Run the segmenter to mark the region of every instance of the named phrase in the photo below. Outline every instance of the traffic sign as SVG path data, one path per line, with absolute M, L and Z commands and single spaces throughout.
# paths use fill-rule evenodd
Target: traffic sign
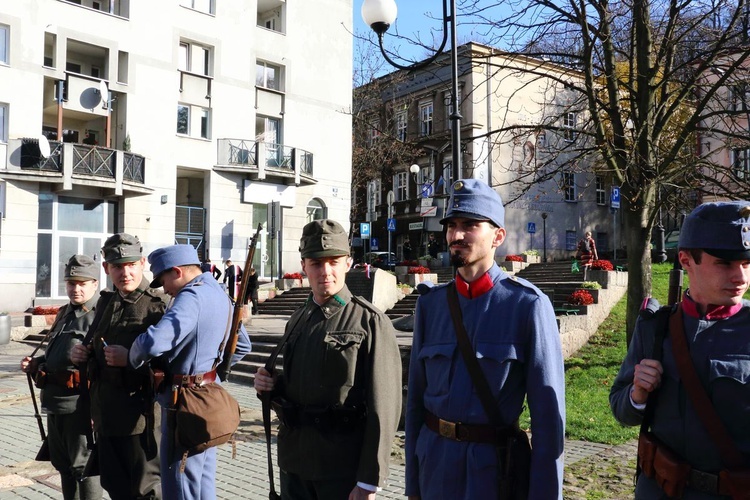
M 387 219 L 387 230 L 391 232 L 395 232 L 396 230 L 396 219 L 394 218 L 391 218 Z
M 360 223 L 360 234 L 361 238 L 366 239 L 370 239 L 370 223 Z
M 533 234 L 536 232 L 536 227 L 534 222 L 528 222 L 527 227 L 527 232 Z
M 437 211 L 438 207 L 436 206 L 425 207 L 423 206 L 420 211 L 420 216 L 425 217 L 434 217 L 437 215 Z
M 433 185 L 429 182 L 425 182 L 422 187 L 421 192 L 422 197 L 425 198 L 431 197 L 433 195 L 434 189 Z
M 610 203 L 611 208 L 615 209 L 619 209 L 620 207 L 620 188 L 617 186 L 613 186 L 612 189 Z
M 373 237 L 373 238 L 370 239 L 370 250 L 375 251 L 375 250 L 379 250 L 379 243 L 378 238 Z

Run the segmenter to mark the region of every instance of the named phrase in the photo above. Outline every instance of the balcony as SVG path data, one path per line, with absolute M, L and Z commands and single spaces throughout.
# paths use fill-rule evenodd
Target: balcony
M 99 12 L 127 19 L 129 18 L 130 4 L 130 0 L 101 0 L 97 1 L 87 0 L 62 0 L 64 1 L 85 9 Z
M 50 141 L 50 155 L 45 158 L 41 155 L 37 139 L 25 138 L 9 140 L 7 162 L 4 166 L 0 163 L 0 174 L 6 179 L 47 183 L 59 185 L 56 190 L 63 191 L 71 190 L 76 186 L 93 186 L 112 190 L 111 194 L 116 196 L 146 194 L 151 193 L 153 189 L 145 187 L 145 157 L 133 153 L 96 146 Z
M 260 141 L 253 141 L 238 139 L 219 139 L 216 170 L 248 173 L 251 180 L 262 180 L 266 179 L 270 182 L 299 185 L 307 185 L 316 183 L 313 173 L 313 154 L 305 150 L 286 145 Z

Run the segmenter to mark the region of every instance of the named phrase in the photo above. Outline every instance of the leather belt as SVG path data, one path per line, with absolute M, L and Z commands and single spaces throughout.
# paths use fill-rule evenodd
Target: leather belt
M 731 495 L 728 489 L 720 482 L 718 474 L 705 472 L 695 469 L 691 469 L 686 485 L 690 489 L 700 492 L 715 495 Z
M 425 415 L 425 423 L 428 428 L 442 437 L 452 440 L 499 445 L 504 445 L 513 432 L 512 427 L 498 427 L 487 424 L 467 424 L 459 422 L 452 422 L 445 420 L 439 418 L 426 410 Z
M 46 373 L 47 383 L 71 389 L 75 389 L 79 387 L 80 383 L 80 375 L 78 371 L 72 371 L 64 370 L 62 371 L 50 372 Z
M 205 373 L 194 375 L 173 375 L 172 380 L 172 385 L 180 385 L 184 387 L 199 386 L 205 385 L 216 381 L 216 371 L 215 369 Z

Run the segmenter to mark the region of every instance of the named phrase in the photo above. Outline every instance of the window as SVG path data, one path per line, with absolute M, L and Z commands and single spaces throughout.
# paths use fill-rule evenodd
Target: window
M 750 178 L 750 148 L 745 149 L 736 149 L 732 150 L 732 168 L 737 178 L 742 179 Z
M 0 102 L 0 142 L 3 143 L 7 142 L 8 138 L 7 134 L 8 126 L 8 105 Z
M 576 231 L 566 230 L 565 239 L 566 250 L 570 251 L 572 250 L 576 250 L 578 241 Z
M 452 185 L 452 161 L 448 161 L 443 164 L 442 175 L 438 179 L 436 187 L 442 187 L 442 194 L 450 194 L 450 189 Z
M 257 26 L 273 31 L 282 33 L 284 32 L 283 19 L 283 11 L 285 4 L 282 0 L 270 0 L 266 2 L 258 2 L 257 21 Z
M 201 138 L 208 139 L 210 138 L 210 110 L 202 107 L 201 112 Z
M 403 111 L 398 111 L 395 116 L 396 132 L 396 139 L 403 142 L 406 141 L 407 131 L 407 113 L 404 109 Z
M 445 110 L 446 130 L 452 130 L 452 121 L 450 118 L 453 112 L 451 101 L 452 92 L 447 90 L 444 94 Z M 458 108 L 460 114 L 461 96 L 461 90 L 462 89 L 458 88 L 457 97 Z
M 375 143 L 380 134 L 379 126 L 379 122 L 376 118 L 368 123 L 368 129 L 367 144 L 371 146 Z
M 256 61 L 256 86 L 274 90 L 282 90 L 281 83 L 281 67 L 279 66 L 273 65 L 263 61 Z
M 598 205 L 606 205 L 607 198 L 604 186 L 604 179 L 600 176 L 596 176 L 596 201 Z
M 307 223 L 317 220 L 325 219 L 327 217 L 327 213 L 326 208 L 322 201 L 316 198 L 310 200 L 307 206 Z
M 183 41 L 179 43 L 178 52 L 178 70 L 188 72 L 195 74 L 207 76 L 211 76 L 211 48 L 193 43 Z
M 426 166 L 421 166 L 418 181 L 417 191 L 419 197 L 430 197 L 434 195 L 435 185 L 435 180 L 433 174 L 433 168 L 430 164 Z
M 381 204 L 381 183 L 380 179 L 376 179 L 369 182 L 368 187 L 368 212 L 372 213 L 376 213 L 376 207 Z
M 180 5 L 198 11 L 210 14 L 214 14 L 214 4 L 213 0 L 180 0 Z
M 190 131 L 189 125 L 190 123 L 190 107 L 185 105 L 178 104 L 177 109 L 177 133 L 184 135 L 189 135 Z
M 431 101 L 420 104 L 419 109 L 420 131 L 420 136 L 427 136 L 432 134 L 433 130 L 433 102 Z
M 564 196 L 564 201 L 571 202 L 576 201 L 576 193 L 575 178 L 575 174 L 571 172 L 562 172 L 562 181 L 561 188 L 563 192 Z
M 9 26 L 0 24 L 0 63 L 5 64 L 9 64 Z
M 76 63 L 72 62 L 67 62 L 66 65 L 66 71 L 79 74 L 82 74 L 82 68 L 81 64 Z
M 730 111 L 747 111 L 750 107 L 750 82 L 742 82 L 734 85 L 730 87 Z
M 563 127 L 565 128 L 564 133 L 564 137 L 566 141 L 571 142 L 576 139 L 576 134 L 577 118 L 576 113 L 566 113 L 563 118 Z
M 395 201 L 403 201 L 408 200 L 408 182 L 409 172 L 399 172 L 394 175 L 393 180 L 393 188 L 395 196 Z
M 609 250 L 608 243 L 608 233 L 604 232 L 596 232 L 596 234 L 594 235 L 596 247 L 598 252 L 601 252 Z

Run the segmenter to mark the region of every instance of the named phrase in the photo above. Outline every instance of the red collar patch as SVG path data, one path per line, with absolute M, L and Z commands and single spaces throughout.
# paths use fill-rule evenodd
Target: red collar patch
M 488 272 L 473 282 L 469 283 L 464 280 L 458 272 L 456 275 L 455 280 L 457 291 L 463 296 L 468 299 L 472 299 L 481 296 L 493 288 L 494 283 Z
M 703 319 L 711 321 L 725 319 L 730 317 L 737 313 L 742 309 L 743 305 L 741 302 L 735 305 L 729 306 L 723 306 L 710 304 L 707 306 L 705 315 L 702 317 L 698 310 L 697 304 L 690 296 L 687 292 L 683 296 L 682 307 L 687 315 L 699 319 Z

